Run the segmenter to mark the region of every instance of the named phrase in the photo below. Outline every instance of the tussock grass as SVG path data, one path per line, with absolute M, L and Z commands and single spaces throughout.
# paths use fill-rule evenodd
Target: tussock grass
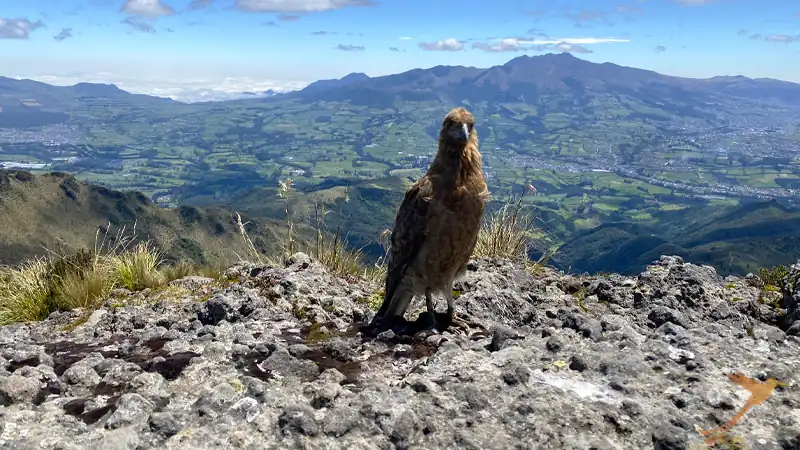
M 10 323 L 34 321 L 43 319 L 53 310 L 50 294 L 51 281 L 50 272 L 50 262 L 44 258 L 38 258 L 24 262 L 16 267 L 0 267 L 0 324 L 5 325 Z
M 516 261 L 527 261 L 530 241 L 530 236 L 535 230 L 532 216 L 524 210 L 525 206 L 523 202 L 525 192 L 518 196 L 510 196 L 504 205 L 498 210 L 485 217 L 479 233 L 473 257 L 507 258 Z
M 323 206 L 315 205 L 315 224 L 316 238 L 313 247 L 310 252 L 310 256 L 317 260 L 327 267 L 333 274 L 345 277 L 358 277 L 363 275 L 365 268 L 363 261 L 363 252 L 360 250 L 352 251 L 347 248 L 346 236 L 343 237 L 340 226 L 333 234 L 332 239 L 327 239 L 325 231 L 326 229 L 324 219 L 326 215 L 331 212 Z
M 759 268 L 758 276 L 765 288 L 773 287 L 779 290 L 783 289 L 787 278 L 790 272 L 788 268 L 782 265 L 770 268 Z
M 60 254 L 50 251 L 49 256 L 29 260 L 15 267 L 0 266 L 0 325 L 41 320 L 54 311 L 82 308 L 90 310 L 101 306 L 114 288 L 125 288 L 133 291 L 162 288 L 171 281 L 188 275 L 205 274 L 195 266 L 184 262 L 167 264 L 161 251 L 148 241 L 136 242 L 135 225 L 132 235 L 126 237 L 124 226 L 113 236 L 109 236 L 110 223 L 102 237 L 98 228 L 93 248 L 77 248 L 66 254 Z M 206 268 L 206 274 L 219 274 L 219 270 Z
M 163 262 L 163 253 L 148 243 L 139 243 L 131 249 L 127 249 L 114 257 L 109 258 L 116 280 L 117 286 L 133 291 L 159 287 L 165 283 L 165 276 L 159 269 Z

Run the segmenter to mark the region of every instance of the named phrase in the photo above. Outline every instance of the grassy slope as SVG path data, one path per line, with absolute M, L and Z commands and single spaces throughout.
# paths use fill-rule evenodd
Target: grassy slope
M 290 194 L 290 204 L 297 221 L 313 226 L 315 221 L 315 204 L 324 205 L 330 212 L 325 218 L 325 227 L 331 232 L 341 227 L 343 234 L 348 234 L 347 239 L 349 246 L 356 249 L 361 248 L 369 256 L 374 258 L 379 256 L 384 252 L 379 243 L 379 236 L 382 231 L 393 226 L 396 210 L 402 200 L 404 192 L 412 183 L 408 178 L 397 176 L 354 183 L 348 186 L 336 186 L 306 192 L 296 191 Z M 231 200 L 230 207 L 257 217 L 280 217 L 285 214 L 283 200 L 277 196 L 277 188 L 266 187 L 244 192 Z M 213 199 L 198 197 L 188 197 L 187 201 L 201 205 L 214 205 Z
M 773 202 L 759 202 L 735 207 L 704 207 L 666 214 L 659 223 L 658 228 L 622 222 L 604 225 L 580 234 L 560 248 L 553 261 L 562 266 L 570 266 L 572 271 L 579 272 L 615 271 L 630 274 L 638 272 L 647 264 L 665 254 L 679 255 L 692 262 L 712 265 L 722 274 L 744 274 L 757 271 L 760 267 L 794 263 L 800 254 L 800 212 L 787 209 Z
M 141 193 L 116 191 L 78 181 L 72 176 L 55 173 L 34 176 L 26 171 L 0 171 L 0 247 L 0 263 L 15 264 L 29 257 L 46 254 L 48 249 L 79 247 L 93 243 L 99 226 L 103 230 L 111 223 L 110 235 L 114 235 L 122 226 L 126 227 L 126 235 L 132 234 L 134 230 L 138 239 L 150 239 L 165 252 L 168 259 L 188 261 L 201 264 L 216 263 L 225 264 L 247 253 L 244 242 L 238 230 L 234 213 L 216 208 L 201 208 L 186 206 L 175 209 L 161 209 Z M 265 253 L 275 254 L 281 243 L 282 224 L 276 220 L 256 220 L 245 226 L 257 249 Z M 249 218 L 242 216 L 243 223 Z

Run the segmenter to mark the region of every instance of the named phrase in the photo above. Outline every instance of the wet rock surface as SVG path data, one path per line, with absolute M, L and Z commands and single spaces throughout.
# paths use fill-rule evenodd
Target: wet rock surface
M 361 331 L 371 318 L 377 286 L 338 279 L 300 253 L 285 268 L 243 264 L 230 268 L 223 283 L 197 278 L 175 283 L 191 294 L 143 305 L 102 308 L 69 332 L 63 329 L 83 316 L 79 312 L 57 313 L 43 322 L 0 327 L 0 448 L 137 449 L 410 448 L 523 449 L 534 448 L 595 449 L 674 449 L 707 448 L 696 428 L 711 429 L 730 419 L 745 403 L 750 393 L 726 377 L 733 370 L 762 381 L 775 377 L 788 385 L 776 388 L 769 400 L 749 410 L 731 433 L 752 449 L 800 449 L 800 395 L 797 388 L 800 361 L 799 286 L 795 278 L 774 302 L 765 300 L 763 289 L 743 278 L 719 278 L 712 268 L 687 264 L 677 257 L 663 257 L 638 276 L 578 277 L 543 269 L 534 272 L 504 261 L 473 261 L 464 279 L 457 283 L 456 313 L 484 326 L 467 333 L 454 329 L 437 334 L 421 332 L 423 321 L 398 324 L 390 330 Z M 418 299 L 406 317 L 425 319 L 424 302 Z M 445 311 L 444 299 L 437 299 L 439 311 Z

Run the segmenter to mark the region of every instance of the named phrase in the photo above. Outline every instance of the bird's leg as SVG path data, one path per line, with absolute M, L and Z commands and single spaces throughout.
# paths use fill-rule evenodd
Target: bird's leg
M 430 318 L 431 324 L 425 329 L 432 331 L 437 331 L 437 326 L 435 314 L 435 310 L 434 306 L 431 292 L 429 290 L 425 292 L 427 310 Z
M 461 329 L 468 335 L 471 327 L 485 329 L 481 324 L 471 321 L 469 322 L 463 319 L 459 318 L 455 316 L 454 307 L 454 299 L 452 289 L 446 291 L 447 305 L 447 316 L 450 326 L 454 326 Z

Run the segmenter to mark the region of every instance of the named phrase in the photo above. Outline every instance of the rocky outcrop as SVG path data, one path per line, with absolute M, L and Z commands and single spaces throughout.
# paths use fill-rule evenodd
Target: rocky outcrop
M 800 335 L 800 263 L 792 265 L 789 269 L 788 273 L 782 281 L 782 302 L 781 306 L 786 309 L 786 313 L 781 319 L 781 324 L 787 329 L 787 333 L 794 335 Z
M 664 257 L 636 277 L 581 277 L 543 269 L 534 271 L 507 262 L 481 260 L 471 263 L 466 277 L 458 283 L 457 313 L 483 323 L 485 331 L 406 335 L 387 330 L 374 337 L 358 331 L 381 301 L 375 286 L 338 279 L 301 253 L 284 268 L 244 264 L 230 268 L 223 283 L 197 277 L 177 282 L 164 291 L 141 295 L 119 291 L 99 311 L 56 313 L 41 323 L 0 327 L 0 447 L 18 449 L 142 449 L 413 448 L 516 449 L 673 449 L 706 448 L 697 428 L 712 429 L 734 416 L 750 394 L 727 377 L 733 370 L 762 381 L 775 377 L 785 383 L 764 403 L 749 410 L 730 434 L 753 449 L 800 449 L 800 396 L 797 391 L 800 344 L 797 323 L 786 324 L 786 316 L 796 313 L 798 284 L 774 300 L 747 279 L 719 278 L 712 268 L 684 263 L 680 258 Z

